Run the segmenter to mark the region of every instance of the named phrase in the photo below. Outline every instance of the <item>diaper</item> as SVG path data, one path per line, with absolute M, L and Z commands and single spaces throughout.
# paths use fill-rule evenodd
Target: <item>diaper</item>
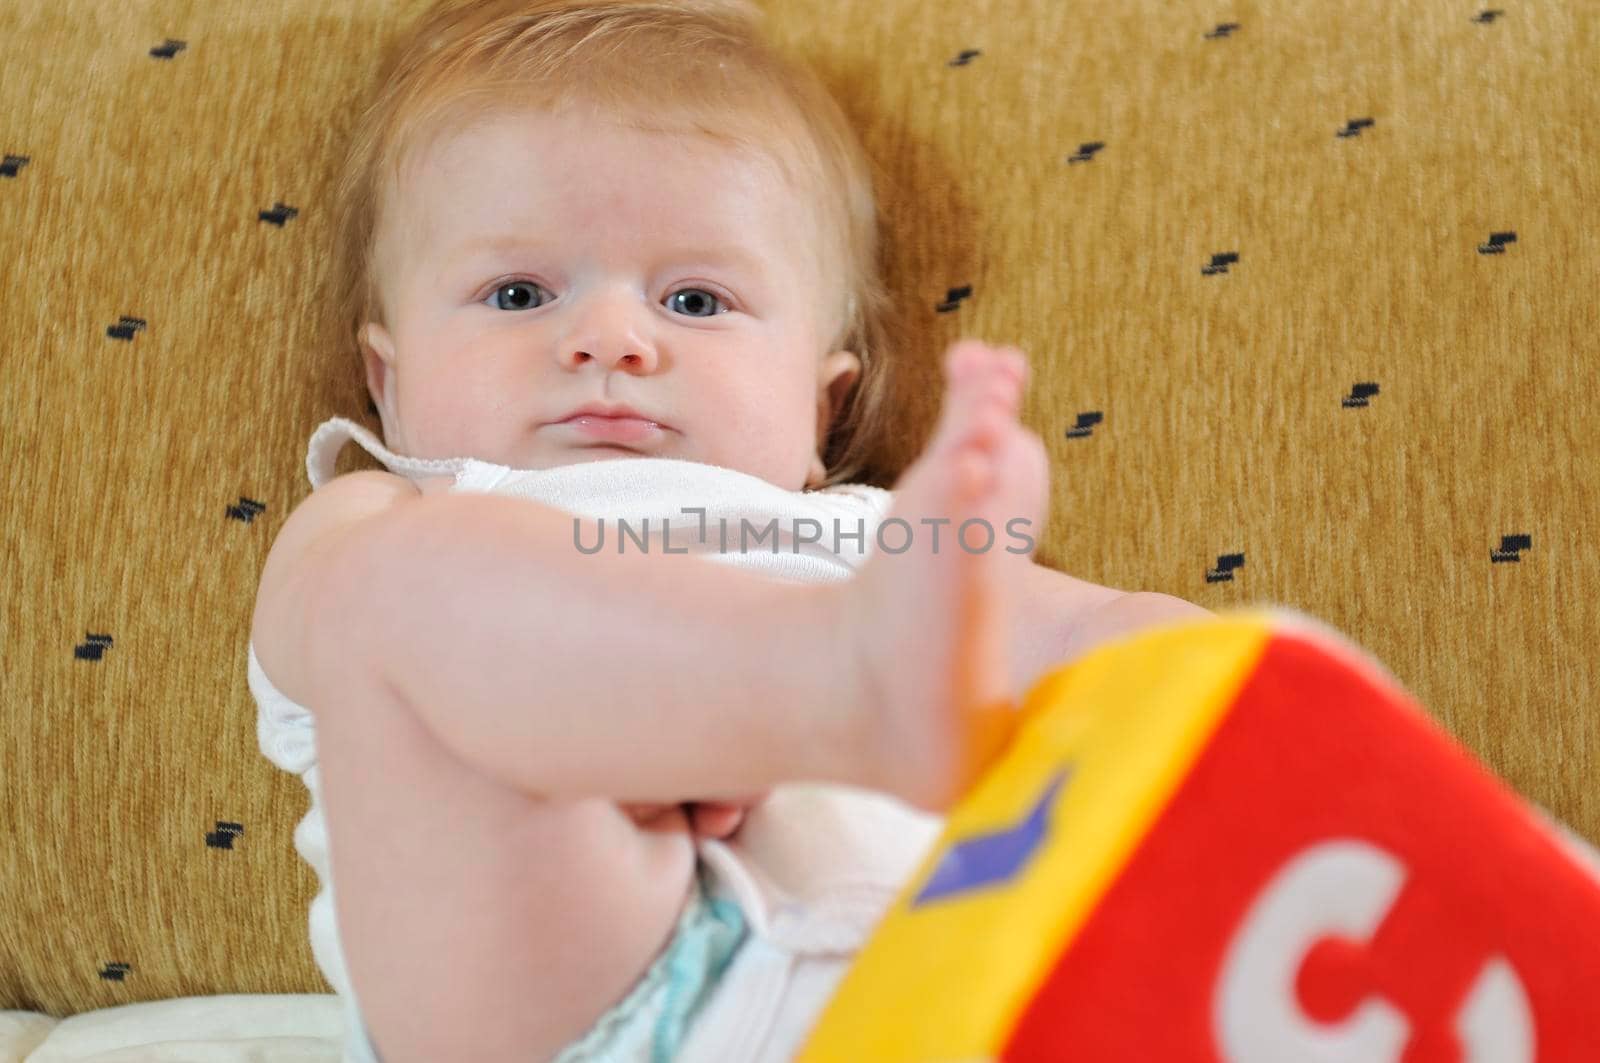
M 740 948 L 750 936 L 742 910 L 732 901 L 711 895 L 707 880 L 709 873 L 705 864 L 697 861 L 695 885 L 668 945 L 624 999 L 607 1011 L 581 1038 L 564 1047 L 555 1058 L 554 1063 L 672 1063 L 702 1003 L 718 984 Z M 366 1039 L 374 1060 L 382 1061 L 368 1035 Z
M 701 1003 L 717 985 L 749 932 L 741 909 L 732 901 L 710 895 L 705 864 L 697 862 L 696 886 L 668 946 L 626 998 L 605 1013 L 583 1037 L 562 1050 L 553 1063 L 669 1063 L 674 1058 Z

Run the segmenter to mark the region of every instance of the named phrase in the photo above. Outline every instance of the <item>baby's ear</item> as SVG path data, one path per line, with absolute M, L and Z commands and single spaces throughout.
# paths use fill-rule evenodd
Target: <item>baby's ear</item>
M 358 338 L 364 365 L 368 390 L 374 404 L 378 409 L 386 437 L 391 429 L 392 384 L 395 352 L 393 341 L 385 328 L 376 322 L 369 322 L 360 329 Z
M 806 489 L 813 489 L 826 478 L 826 470 L 821 455 L 826 443 L 828 433 L 860 373 L 860 359 L 855 353 L 847 350 L 838 350 L 822 359 L 819 372 L 818 385 L 816 441 L 806 481 Z
M 838 350 L 825 357 L 822 361 L 819 373 L 817 438 L 820 447 L 851 390 L 859 377 L 861 369 L 860 359 L 853 351 Z

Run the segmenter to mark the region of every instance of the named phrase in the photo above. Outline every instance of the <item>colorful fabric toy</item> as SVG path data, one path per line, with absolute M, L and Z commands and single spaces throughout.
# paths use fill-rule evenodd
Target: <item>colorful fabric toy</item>
M 1600 869 L 1591 850 L 1497 781 L 1429 718 L 1380 664 L 1331 629 L 1292 611 L 1253 611 L 1157 629 L 1105 646 L 1041 679 L 1023 703 L 1024 721 L 1010 747 L 950 814 L 943 834 L 845 978 L 799 1059 L 804 1063 L 1036 1060 L 1274 1063 L 1503 1063 L 1600 1059 Z

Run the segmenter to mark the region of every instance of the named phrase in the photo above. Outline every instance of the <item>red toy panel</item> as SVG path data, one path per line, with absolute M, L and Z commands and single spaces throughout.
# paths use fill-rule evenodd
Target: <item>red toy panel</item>
M 1485 1063 L 1600 1059 L 1600 891 L 1511 793 L 1458 748 L 1400 690 L 1377 682 L 1300 637 L 1278 634 L 1171 802 L 1021 1017 L 1003 1056 L 1008 1060 L 1163 1061 Z

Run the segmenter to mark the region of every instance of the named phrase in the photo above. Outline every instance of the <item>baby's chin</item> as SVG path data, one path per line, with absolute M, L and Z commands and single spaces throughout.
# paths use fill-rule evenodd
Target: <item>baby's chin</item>
M 536 448 L 529 452 L 507 454 L 494 458 L 479 459 L 521 470 L 543 470 L 604 461 L 674 457 L 667 454 L 650 452 L 620 444 L 599 444 L 585 446 L 550 448 Z
M 735 463 L 717 461 L 697 456 L 636 448 L 616 443 L 598 443 L 590 445 L 538 448 L 535 452 L 512 455 L 513 460 L 496 459 L 498 463 L 514 469 L 527 470 L 541 470 L 588 463 L 634 459 L 667 459 L 707 464 L 756 477 L 788 490 L 801 490 L 802 484 L 787 485 L 767 475 L 762 471 Z
M 551 456 L 547 467 L 616 459 L 665 457 L 666 455 L 645 451 L 619 444 L 598 444 L 582 447 L 567 448 L 563 453 Z

